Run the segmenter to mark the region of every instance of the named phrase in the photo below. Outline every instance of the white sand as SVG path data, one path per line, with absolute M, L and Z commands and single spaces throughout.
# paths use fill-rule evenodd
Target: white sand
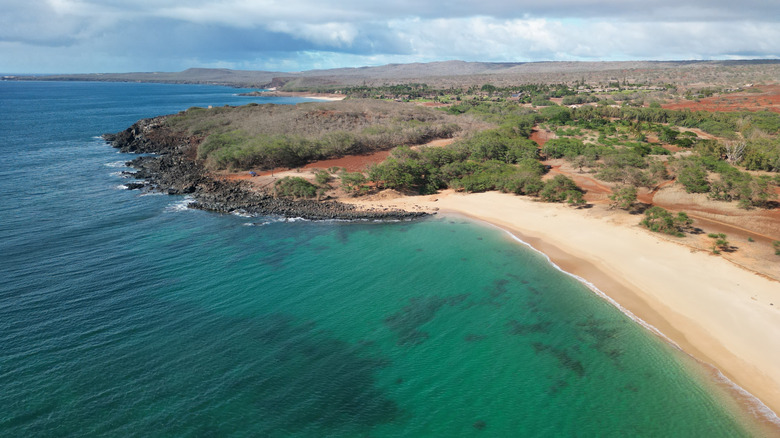
M 449 191 L 439 195 L 353 202 L 368 206 L 398 207 L 411 210 L 440 208 L 441 212 L 458 213 L 488 222 L 507 230 L 546 254 L 563 269 L 587 280 L 629 312 L 659 330 L 665 337 L 696 358 L 715 367 L 732 381 L 749 392 L 775 413 L 780 412 L 780 283 L 744 270 L 721 258 L 659 237 L 637 225 L 641 217 L 621 212 L 606 214 L 601 210 L 577 210 L 565 205 L 541 203 L 526 198 L 493 192 L 467 195 Z

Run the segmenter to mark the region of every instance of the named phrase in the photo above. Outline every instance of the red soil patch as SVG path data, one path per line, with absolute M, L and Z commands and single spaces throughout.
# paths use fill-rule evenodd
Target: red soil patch
M 217 174 L 216 176 L 221 176 L 222 179 L 227 180 L 249 180 L 253 177 L 247 172 L 243 172 L 241 173 L 225 174 L 221 175 Z
M 379 151 L 371 154 L 361 155 L 348 155 L 340 158 L 317 161 L 307 164 L 301 168 L 310 170 L 315 169 L 327 169 L 333 167 L 339 167 L 344 168 L 349 172 L 362 172 L 367 170 L 371 165 L 383 162 L 389 157 L 391 151 Z M 239 173 L 217 173 L 217 175 L 227 180 L 251 180 L 252 177 L 248 171 L 243 171 Z M 453 143 L 456 139 L 450 138 L 445 139 L 437 139 L 421 146 L 440 147 L 446 146 Z M 279 173 L 291 170 L 290 168 L 276 168 L 272 170 L 256 171 L 256 176 L 269 176 L 273 173 Z M 420 146 L 412 146 L 413 150 L 419 148 Z
M 707 98 L 701 99 L 697 102 L 693 101 L 683 101 L 661 105 L 666 109 L 678 110 L 687 109 L 694 111 L 699 110 L 713 112 L 748 111 L 755 111 L 768 110 L 780 113 L 780 85 L 768 85 L 751 88 L 751 90 L 760 90 L 760 92 L 740 92 L 729 94 L 724 94 Z
M 647 193 L 637 193 L 637 201 L 650 205 L 654 205 L 654 197 L 657 192 L 661 189 L 674 183 L 674 180 L 669 180 L 663 182 Z
M 390 155 L 390 151 L 380 151 L 375 153 L 366 155 L 350 155 L 334 159 L 313 162 L 303 166 L 303 169 L 327 169 L 333 167 L 339 167 L 344 168 L 349 172 L 365 171 L 370 165 L 382 162 Z M 223 174 L 222 178 L 229 180 L 250 180 L 252 177 L 248 171 L 237 173 Z M 256 172 L 256 176 L 268 176 L 272 174 L 292 170 L 288 168 L 275 168 L 277 169 Z
M 561 165 L 551 165 L 550 170 L 544 178 L 546 180 L 554 177 L 554 176 L 559 174 L 564 175 L 572 179 L 576 185 L 585 191 L 584 197 L 587 202 L 598 202 L 604 200 L 604 198 L 612 193 L 611 189 L 588 175 L 572 172 L 568 172 L 561 170 Z
M 530 134 L 529 138 L 534 141 L 540 146 L 544 146 L 545 143 L 549 140 L 555 138 L 555 134 L 551 132 L 547 131 L 542 131 L 535 129 Z
M 380 151 L 372 154 L 364 155 L 350 155 L 334 159 L 318 161 L 307 164 L 302 168 L 307 169 L 327 169 L 331 167 L 343 167 L 350 172 L 365 171 L 370 165 L 382 162 L 390 155 L 390 151 Z

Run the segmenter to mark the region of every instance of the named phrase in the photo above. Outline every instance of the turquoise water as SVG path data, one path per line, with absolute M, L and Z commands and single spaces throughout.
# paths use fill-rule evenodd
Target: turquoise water
M 498 230 L 455 218 L 442 217 L 411 223 L 359 223 L 286 221 L 215 214 L 184 209 L 184 198 L 119 190 L 121 162 L 127 160 L 94 136 L 125 128 L 138 119 L 192 107 L 266 101 L 235 96 L 236 90 L 218 87 L 129 84 L 0 82 L 0 200 L 0 272 L 0 436 L 370 436 L 374 437 L 643 436 L 748 436 L 759 433 L 725 390 L 689 358 L 658 339 L 595 294 Z

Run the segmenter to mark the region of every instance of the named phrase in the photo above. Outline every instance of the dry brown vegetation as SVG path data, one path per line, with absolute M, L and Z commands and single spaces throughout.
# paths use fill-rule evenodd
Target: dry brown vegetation
M 295 105 L 260 105 L 252 104 L 240 107 L 193 108 L 166 119 L 169 127 L 204 139 L 198 148 L 198 155 L 212 169 L 271 169 L 275 167 L 297 167 L 311 161 L 386 150 L 397 146 L 422 144 L 438 138 L 447 138 L 485 128 L 487 124 L 468 117 L 458 117 L 428 108 L 373 100 L 352 100 L 343 102 L 305 103 Z
M 312 102 L 293 105 L 260 105 L 252 104 L 238 107 L 192 108 L 168 120 L 170 126 L 179 129 L 183 128 L 194 134 L 239 129 L 251 135 L 268 134 L 294 134 L 306 137 L 310 137 L 338 131 L 358 132 L 371 127 L 402 125 L 416 125 L 427 123 L 442 125 L 449 123 L 456 123 L 466 127 L 468 120 L 455 118 L 439 111 L 434 111 L 414 105 L 399 105 L 394 103 L 374 100 L 351 100 L 340 102 Z

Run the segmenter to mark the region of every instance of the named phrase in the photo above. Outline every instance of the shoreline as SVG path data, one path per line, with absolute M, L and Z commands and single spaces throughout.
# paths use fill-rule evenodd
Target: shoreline
M 448 190 L 432 196 L 372 196 L 360 198 L 339 197 L 333 202 L 283 200 L 255 190 L 243 181 L 230 181 L 212 176 L 190 155 L 197 139 L 171 132 L 163 126 L 162 117 L 142 120 L 121 133 L 104 135 L 104 139 L 123 152 L 157 153 L 157 157 L 138 157 L 131 165 L 140 170 L 134 176 L 147 179 L 142 188 L 177 194 L 191 194 L 196 198 L 198 208 L 220 212 L 241 211 L 316 219 L 383 219 L 416 218 L 438 211 L 463 215 L 498 227 L 522 243 L 544 254 L 555 267 L 581 281 L 633 319 L 734 383 L 736 392 L 742 389 L 757 400 L 744 396 L 734 398 L 754 411 L 755 419 L 780 432 L 780 337 L 775 336 L 780 325 L 780 282 L 744 269 L 725 259 L 690 247 L 681 240 L 663 238 L 638 226 L 640 216 L 606 210 L 602 207 L 575 210 L 565 205 L 536 202 L 523 197 L 495 192 L 463 194 Z
M 774 336 L 780 326 L 780 283 L 740 268 L 725 260 L 658 237 L 637 226 L 639 216 L 621 217 L 573 209 L 564 205 L 534 202 L 520 197 L 493 192 L 468 195 L 446 192 L 439 195 L 408 197 L 374 201 L 357 199 L 352 202 L 365 207 L 381 204 L 399 208 L 437 210 L 443 214 L 460 215 L 505 231 L 517 243 L 521 243 L 544 255 L 555 268 L 577 279 L 635 321 L 711 370 L 714 378 L 724 380 L 733 392 L 735 399 L 762 424 L 780 431 L 780 337 Z
M 756 420 L 773 428 L 780 428 L 780 417 L 757 397 L 726 376 L 713 364 L 705 362 L 669 337 L 663 331 L 639 317 L 589 280 L 569 271 L 557 263 L 555 258 L 547 254 L 562 250 L 557 248 L 551 251 L 549 250 L 553 247 L 547 246 L 544 252 L 524 239 L 535 240 L 522 235 L 519 231 L 504 228 L 491 222 L 461 212 L 449 211 L 441 211 L 442 215 L 447 215 L 463 217 L 501 231 L 507 234 L 514 242 L 522 245 L 545 258 L 550 265 L 563 274 L 573 278 L 589 289 L 596 295 L 616 308 L 630 319 L 661 339 L 670 346 L 695 360 L 700 365 L 711 375 L 725 385 L 740 403 L 744 403 L 750 412 L 755 416 Z M 545 246 L 541 240 L 536 243 Z
M 190 195 L 195 200 L 187 207 L 221 213 L 239 212 L 251 214 L 283 216 L 289 218 L 299 217 L 312 220 L 409 220 L 425 217 L 428 213 L 399 210 L 368 211 L 337 200 L 321 201 L 317 200 L 278 198 L 268 193 L 256 190 L 245 181 L 224 179 L 212 174 L 197 160 L 191 157 L 197 140 L 180 133 L 173 133 L 162 124 L 166 116 L 140 120 L 126 130 L 117 133 L 103 134 L 102 139 L 122 153 L 156 154 L 152 156 L 144 155 L 127 161 L 126 165 L 138 171 L 127 175 L 138 180 L 125 186 L 129 189 L 166 193 L 170 195 Z
M 241 96 L 264 97 L 296 97 L 314 99 L 324 101 L 340 101 L 345 99 L 347 95 L 332 93 L 302 92 L 270 90 L 272 91 L 256 91 L 238 94 Z

